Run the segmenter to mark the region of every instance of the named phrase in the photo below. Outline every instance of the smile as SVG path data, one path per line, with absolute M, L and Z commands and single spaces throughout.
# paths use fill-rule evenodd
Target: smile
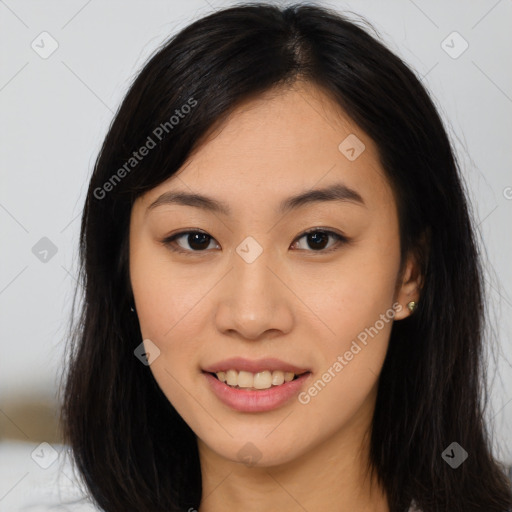
M 217 377 L 219 381 L 226 383 L 230 387 L 241 389 L 260 390 L 268 389 L 274 386 L 279 386 L 286 382 L 290 382 L 300 376 L 292 372 L 286 372 L 279 370 L 270 371 L 266 370 L 255 373 L 244 371 L 238 371 L 232 368 L 226 372 L 222 371 L 212 374 Z

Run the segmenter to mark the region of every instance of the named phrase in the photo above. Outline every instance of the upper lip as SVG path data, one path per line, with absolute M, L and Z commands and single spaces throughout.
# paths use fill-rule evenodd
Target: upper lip
M 285 372 L 292 372 L 298 375 L 310 371 L 310 370 L 296 366 L 275 358 L 266 358 L 255 360 L 251 360 L 240 357 L 235 357 L 214 363 L 202 369 L 204 372 L 215 373 L 232 369 L 239 371 L 245 371 L 253 373 L 257 373 L 267 370 L 272 371 L 279 370 Z

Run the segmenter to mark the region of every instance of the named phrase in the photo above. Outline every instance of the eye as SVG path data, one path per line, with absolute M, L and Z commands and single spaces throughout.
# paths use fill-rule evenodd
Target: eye
M 185 253 L 194 253 L 205 252 L 209 247 L 211 242 L 216 240 L 206 233 L 201 231 L 194 230 L 192 231 L 184 231 L 177 233 L 165 238 L 162 243 L 174 252 Z M 314 250 L 308 252 L 320 252 L 327 253 L 338 249 L 340 244 L 348 242 L 346 237 L 333 231 L 319 228 L 313 228 L 304 233 L 293 243 L 291 247 L 297 245 L 302 238 L 306 238 L 306 243 Z M 178 241 L 183 239 L 189 248 L 183 247 Z M 329 238 L 335 239 L 335 242 L 329 246 L 328 244 Z M 303 248 L 299 247 L 300 250 L 308 250 Z M 324 249 L 327 245 L 328 249 Z
M 306 239 L 306 243 L 313 248 L 313 252 L 320 252 L 327 253 L 338 249 L 340 244 L 343 243 L 348 242 L 348 239 L 342 235 L 330 230 L 327 230 L 319 228 L 313 228 L 304 233 L 299 237 L 296 240 Z M 326 251 L 325 248 L 330 237 L 335 239 L 335 241 Z M 298 244 L 296 241 L 292 246 Z
M 185 231 L 169 236 L 161 242 L 173 251 L 182 253 L 201 252 L 207 249 L 210 244 L 210 241 L 215 240 L 209 235 L 201 231 Z M 184 239 L 187 244 L 192 248 L 192 250 L 184 248 L 179 243 L 177 248 L 176 246 L 176 240 Z

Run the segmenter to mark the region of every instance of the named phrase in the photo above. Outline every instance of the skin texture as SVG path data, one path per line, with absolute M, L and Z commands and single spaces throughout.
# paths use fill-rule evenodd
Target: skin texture
M 386 354 L 392 321 L 386 323 L 336 375 L 306 405 L 295 398 L 277 409 L 260 413 L 239 413 L 220 402 L 206 384 L 201 368 L 236 355 L 251 359 L 274 357 L 311 370 L 308 387 L 349 350 L 357 336 L 395 306 L 395 322 L 411 314 L 405 304 L 418 299 L 421 282 L 416 261 L 410 256 L 400 274 L 400 245 L 396 204 L 373 141 L 319 89 L 298 81 L 291 89 L 274 90 L 239 106 L 225 123 L 215 129 L 176 175 L 137 199 L 133 207 L 130 226 L 130 276 L 143 339 L 150 339 L 161 352 L 149 367 L 167 398 L 197 435 L 203 479 L 203 499 L 199 512 L 224 511 L 227 502 L 233 510 L 340 511 L 389 511 L 386 498 L 378 484 L 365 476 L 371 420 L 375 403 L 378 376 Z M 275 212 L 280 201 L 292 195 L 341 182 L 359 192 L 365 205 L 350 201 L 325 201 L 312 203 L 283 215 Z M 185 205 L 165 204 L 146 210 L 162 193 L 172 190 L 205 194 L 227 203 L 233 212 L 228 216 Z M 201 230 L 212 237 L 202 253 L 186 235 L 170 244 L 189 252 L 181 255 L 161 243 L 166 236 L 184 230 Z M 302 234 L 310 228 L 326 228 L 348 237 L 347 243 L 329 237 L 322 252 Z M 366 146 L 360 156 L 351 162 L 337 147 L 350 134 L 355 134 Z M 248 235 L 254 238 L 264 251 L 249 265 L 235 250 Z M 238 452 L 250 441 L 257 449 L 256 463 L 244 464 Z

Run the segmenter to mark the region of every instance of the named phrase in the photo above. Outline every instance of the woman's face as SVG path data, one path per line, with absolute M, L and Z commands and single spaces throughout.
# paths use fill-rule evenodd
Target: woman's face
M 393 319 L 406 317 L 406 302 L 415 299 L 413 283 L 399 280 L 399 237 L 397 211 L 393 194 L 379 162 L 375 144 L 320 91 L 304 84 L 278 94 L 268 94 L 244 104 L 213 134 L 173 177 L 137 199 L 133 207 L 130 228 L 130 276 L 144 345 L 151 357 L 149 369 L 171 403 L 199 438 L 200 446 L 225 459 L 264 466 L 288 462 L 335 438 L 357 443 L 369 426 L 375 402 L 377 380 L 384 360 Z M 290 382 L 291 373 L 303 376 Z M 189 198 L 192 193 L 209 199 Z

